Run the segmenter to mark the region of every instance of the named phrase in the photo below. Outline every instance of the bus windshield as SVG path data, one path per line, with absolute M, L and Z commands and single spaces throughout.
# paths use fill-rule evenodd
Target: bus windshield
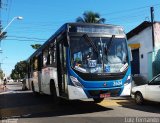
M 126 70 L 128 66 L 128 53 L 126 39 L 124 38 L 116 38 L 115 36 L 109 37 L 90 37 L 86 34 L 82 36 L 74 36 L 70 37 L 70 41 L 71 57 L 71 67 L 76 70 L 80 72 L 87 73 L 117 73 L 122 72 Z

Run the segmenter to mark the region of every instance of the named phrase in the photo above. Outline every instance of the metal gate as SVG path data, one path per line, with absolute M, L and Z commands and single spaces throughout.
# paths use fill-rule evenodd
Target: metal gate
M 140 74 L 140 67 L 139 54 L 139 49 L 136 49 L 132 50 L 132 55 L 133 59 L 131 63 L 131 71 L 132 75 L 136 74 Z

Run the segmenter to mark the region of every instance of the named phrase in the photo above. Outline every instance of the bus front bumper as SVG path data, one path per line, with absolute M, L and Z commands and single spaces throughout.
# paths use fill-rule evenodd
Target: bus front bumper
M 105 95 L 105 94 L 112 97 L 121 96 L 128 96 L 130 95 L 131 85 L 132 84 L 130 84 L 120 87 L 110 88 L 112 89 L 106 88 L 83 88 L 77 87 L 70 85 L 68 85 L 68 92 L 69 98 L 70 100 L 79 99 L 97 98 L 102 98 L 101 95 Z

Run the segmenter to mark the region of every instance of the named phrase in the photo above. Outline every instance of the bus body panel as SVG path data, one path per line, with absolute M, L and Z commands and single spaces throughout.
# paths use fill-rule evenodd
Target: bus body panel
M 130 83 L 126 85 L 124 85 L 124 88 L 121 94 L 119 95 L 122 96 L 130 96 L 131 94 L 131 83 Z
M 50 94 L 50 91 L 49 84 L 52 77 L 51 75 L 50 77 L 50 68 L 48 67 L 44 67 L 46 68 L 42 68 L 42 92 L 46 94 Z
M 87 99 L 88 98 L 86 94 L 82 88 L 77 87 L 69 85 L 68 86 L 68 90 L 69 98 L 70 100 L 77 99 Z
M 88 88 L 90 89 L 76 87 L 74 86 L 68 85 L 68 90 L 69 98 L 70 100 L 77 99 L 82 99 L 95 98 L 99 98 L 100 95 L 99 94 L 96 96 L 90 95 L 88 92 L 90 91 L 95 92 L 93 91 L 97 92 L 95 91 L 99 92 L 97 91 L 102 91 L 106 92 L 105 91 L 110 93 L 111 92 L 115 90 L 121 89 L 123 91 L 120 91 L 120 95 L 115 95 L 118 96 L 129 96 L 130 94 L 131 83 L 129 84 L 124 87 L 123 86 L 119 88 L 120 87 L 110 88 Z M 113 97 L 115 96 L 113 95 L 112 95 Z
M 39 88 L 38 79 L 38 71 L 34 71 L 33 73 L 33 77 L 32 81 L 34 86 L 34 90 L 37 92 L 39 92 Z
M 43 68 L 42 71 L 42 92 L 46 94 L 50 94 L 49 95 L 51 94 L 50 91 L 51 93 L 50 88 L 50 84 L 51 80 L 53 80 L 55 84 L 57 95 L 59 95 L 58 87 L 57 76 L 57 68 L 51 67 L 45 67 L 47 68 Z

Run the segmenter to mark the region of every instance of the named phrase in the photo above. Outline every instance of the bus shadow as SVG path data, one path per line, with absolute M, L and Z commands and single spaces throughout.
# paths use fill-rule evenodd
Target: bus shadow
M 110 110 L 114 110 L 111 108 L 107 108 L 94 103 L 93 101 L 83 101 L 79 100 L 69 101 L 63 101 L 63 103 L 58 104 L 54 104 L 53 101 L 50 96 L 42 95 L 44 96 L 33 96 L 33 94 L 31 93 L 17 93 L 13 94 L 10 94 L 0 95 L 0 102 L 1 118 L 19 116 L 17 117 L 26 118 L 34 118 L 45 117 L 64 116 L 70 116 L 83 114 L 92 113 Z
M 152 113 L 160 113 L 160 103 L 146 101 L 143 105 L 139 105 L 135 104 L 134 100 L 131 100 L 127 102 L 117 102 L 118 104 L 125 108 L 128 108 L 136 110 L 141 111 Z
M 76 116 L 74 117 L 79 116 L 81 116 L 83 114 L 83 116 L 85 116 L 84 114 L 93 113 L 104 111 L 113 110 L 112 108 L 107 108 L 94 103 L 91 101 L 86 101 L 74 100 L 76 101 L 71 101 L 66 103 L 66 105 L 63 101 L 64 104 L 52 105 L 52 106 L 51 110 L 47 112 L 43 112 L 32 114 L 29 116 L 27 117 L 29 118 L 42 117 L 46 117 L 61 116 Z

